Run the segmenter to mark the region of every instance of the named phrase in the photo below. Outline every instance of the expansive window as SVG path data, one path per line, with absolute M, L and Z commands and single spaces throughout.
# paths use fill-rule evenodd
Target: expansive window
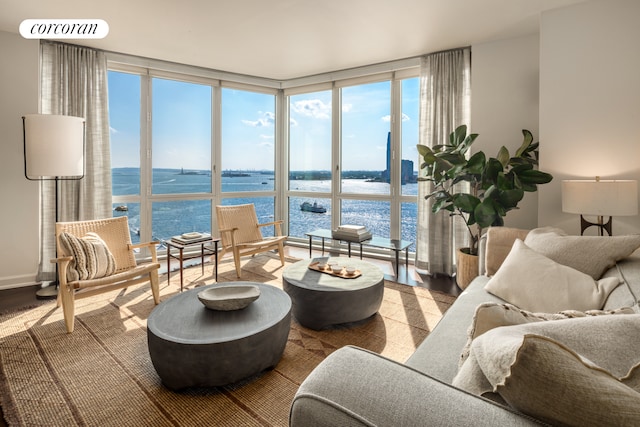
M 319 228 L 331 228 L 332 154 L 332 108 L 331 104 L 332 92 L 328 90 L 312 93 L 292 95 L 288 98 L 289 112 L 289 162 L 288 183 L 292 196 L 288 198 L 289 236 L 304 237 L 304 233 Z
M 140 205 L 141 187 L 140 164 L 140 143 L 141 135 L 140 120 L 141 98 L 141 79 L 140 75 L 110 71 L 108 75 L 109 83 L 109 110 L 112 174 L 112 184 L 114 216 L 128 216 L 133 242 L 140 242 Z
M 274 191 L 275 131 L 275 96 L 271 94 L 258 93 L 228 88 L 222 88 L 222 192 L 252 191 Z
M 391 101 L 390 80 L 376 83 L 346 87 L 342 89 L 341 97 L 342 101 L 341 109 L 342 115 L 341 162 L 341 191 L 345 193 L 368 194 L 390 194 L 390 170 L 391 160 L 390 115 Z
M 345 80 L 309 86 L 308 91 L 302 86 L 280 91 L 272 86 L 231 82 L 186 75 L 126 66 L 115 66 L 109 72 L 109 98 L 114 216 L 128 216 L 134 241 L 168 238 L 189 231 L 210 231 L 215 228 L 215 205 L 254 203 L 260 223 L 286 218 L 283 230 L 294 241 L 306 241 L 305 233 L 318 228 L 331 229 L 341 224 L 363 224 L 377 235 L 415 241 L 417 194 L 416 172 L 419 166 L 417 152 L 419 91 L 417 78 L 409 72 L 355 80 Z M 265 235 L 273 235 L 273 228 L 263 230 Z
M 415 242 L 417 224 L 417 200 L 418 188 L 417 179 L 420 162 L 416 146 L 417 146 L 419 137 L 419 77 L 401 80 L 401 154 L 400 179 L 402 199 L 401 210 L 401 239 Z M 415 252 L 415 243 L 408 249 Z
M 288 145 L 289 161 L 288 222 L 290 238 L 305 238 L 304 233 L 319 228 L 332 229 L 341 224 L 365 225 L 376 235 L 415 241 L 417 183 L 416 178 L 418 126 L 418 78 L 391 79 L 350 85 L 345 81 L 328 91 L 290 94 L 287 100 L 289 108 Z M 339 100 L 338 108 L 332 109 L 332 100 Z
M 212 97 L 214 86 L 205 84 L 150 76 L 145 72 L 123 72 L 112 70 L 108 73 L 109 83 L 109 100 L 114 216 L 128 216 L 133 241 L 148 240 L 162 240 L 189 231 L 210 231 L 212 206 Z
M 211 130 L 212 86 L 181 81 L 152 78 L 152 169 L 153 175 L 152 190 L 153 194 L 211 193 Z

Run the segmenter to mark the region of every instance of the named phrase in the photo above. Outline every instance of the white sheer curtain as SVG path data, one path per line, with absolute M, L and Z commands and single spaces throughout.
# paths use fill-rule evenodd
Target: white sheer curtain
M 107 67 L 105 54 L 99 51 L 72 45 L 42 41 L 40 50 L 41 62 L 41 113 L 84 117 L 86 122 L 85 169 L 85 177 L 78 181 L 61 181 L 59 196 L 59 221 L 69 221 L 103 218 L 112 216 L 111 203 L 111 175 L 107 83 Z M 55 215 L 55 189 L 53 181 L 42 181 L 41 186 L 41 218 L 40 225 L 41 253 L 38 280 L 47 281 L 54 280 L 56 266 L 48 261 L 55 257 L 55 235 L 54 231 Z
M 470 71 L 471 54 L 470 47 L 429 54 L 421 59 L 420 90 L 420 110 L 419 143 L 432 147 L 446 142 L 451 132 L 459 125 L 470 123 Z M 448 212 L 442 211 L 437 214 L 431 213 L 431 201 L 423 199 L 430 193 L 431 182 L 420 182 L 418 194 L 418 210 L 416 256 L 416 268 L 428 270 L 430 274 L 443 274 L 452 275 L 455 270 L 455 252 L 458 247 L 468 246 L 468 237 L 467 230 L 460 218 L 450 216 Z

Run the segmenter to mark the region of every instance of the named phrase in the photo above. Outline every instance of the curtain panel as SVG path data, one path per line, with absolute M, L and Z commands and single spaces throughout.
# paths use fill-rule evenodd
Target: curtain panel
M 426 55 L 421 60 L 420 83 L 420 106 L 419 143 L 430 147 L 447 142 L 449 134 L 462 124 L 470 124 L 470 95 L 471 51 L 469 47 Z M 441 274 L 452 275 L 455 271 L 455 251 L 460 247 L 469 246 L 468 232 L 464 223 L 459 217 L 453 217 L 445 210 L 433 215 L 431 210 L 432 202 L 424 199 L 432 190 L 432 183 L 419 180 L 416 255 L 416 267 L 427 271 L 433 275 Z M 420 176 L 425 173 L 421 169 Z
M 84 117 L 86 125 L 85 136 L 85 175 L 83 179 L 75 181 L 60 181 L 59 198 L 59 221 L 71 221 L 112 217 L 111 202 L 111 174 L 107 82 L 107 68 L 106 55 L 102 52 L 87 48 L 67 44 L 42 41 L 40 47 L 41 113 Z M 41 250 L 40 263 L 37 280 L 42 281 L 55 280 L 55 265 L 49 262 L 55 255 L 55 181 L 41 181 L 41 214 L 40 228 Z

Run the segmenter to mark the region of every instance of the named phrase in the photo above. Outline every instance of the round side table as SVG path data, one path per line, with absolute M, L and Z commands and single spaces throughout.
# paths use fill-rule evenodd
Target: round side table
M 283 272 L 283 288 L 288 293 L 292 300 L 294 316 L 300 324 L 306 327 L 317 330 L 325 328 L 329 326 L 363 320 L 377 313 L 382 301 L 384 290 L 384 274 L 377 266 L 367 262 L 350 258 L 335 257 L 331 258 L 324 257 L 300 261 L 286 268 Z M 340 265 L 354 267 L 362 273 L 358 278 L 343 278 L 310 269 L 308 265 L 319 260 L 335 261 Z

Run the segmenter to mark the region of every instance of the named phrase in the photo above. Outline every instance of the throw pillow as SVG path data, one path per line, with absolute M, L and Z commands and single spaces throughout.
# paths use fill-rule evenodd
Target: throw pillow
M 534 323 L 493 329 L 474 340 L 469 358 L 453 381 L 453 385 L 476 394 L 497 392 L 507 404 L 517 410 L 554 425 L 640 425 L 640 314 L 624 316 L 601 316 Z
M 544 227 L 531 230 L 523 241 L 532 249 L 561 264 L 571 267 L 589 275 L 596 280 L 603 276 L 606 270 L 614 266 L 616 262 L 628 256 L 640 247 L 640 235 L 606 236 L 569 236 L 561 229 L 549 227 Z
M 610 277 L 595 281 L 589 276 L 565 265 L 559 264 L 529 248 L 522 240 L 516 239 L 511 251 L 496 274 L 491 278 L 485 286 L 485 290 L 522 309 L 534 312 L 542 312 L 551 313 L 566 310 L 578 310 L 582 311 L 598 309 L 602 309 L 610 292 L 621 283 L 619 277 Z
M 613 310 L 589 310 L 585 312 L 576 310 L 567 310 L 555 313 L 535 313 L 524 310 L 510 304 L 504 304 L 492 302 L 487 302 L 477 306 L 470 326 L 467 332 L 467 342 L 462 350 L 459 365 L 460 367 L 465 362 L 468 356 L 471 345 L 474 339 L 488 331 L 498 327 L 545 321 L 592 316 L 626 314 L 636 314 L 632 307 L 625 307 Z
M 69 233 L 64 232 L 60 234 L 59 238 L 64 251 L 73 258 L 67 270 L 67 281 L 70 282 L 81 280 L 88 280 L 112 275 L 116 269 L 115 259 L 104 241 L 95 233 L 91 232 L 87 233 L 84 237 L 80 238 Z

